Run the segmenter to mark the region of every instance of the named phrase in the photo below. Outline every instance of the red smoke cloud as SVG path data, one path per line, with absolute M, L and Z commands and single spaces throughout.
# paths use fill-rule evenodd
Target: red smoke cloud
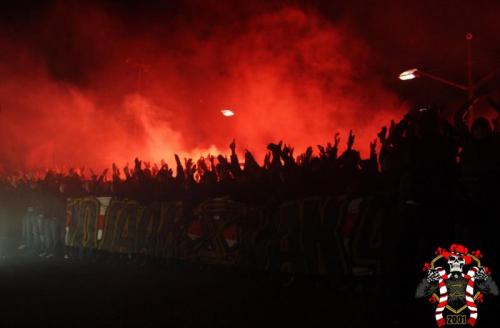
M 365 154 L 380 127 L 403 112 L 403 106 L 395 95 L 385 89 L 378 77 L 370 71 L 371 50 L 367 45 L 353 37 L 347 28 L 335 25 L 315 12 L 293 7 L 283 7 L 250 14 L 214 25 L 210 20 L 191 20 L 180 17 L 132 26 L 102 8 L 58 5 L 45 13 L 36 41 L 15 43 L 12 35 L 0 39 L 0 71 L 5 78 L 0 87 L 0 101 L 3 110 L 0 115 L 1 155 L 6 169 L 36 169 L 54 166 L 105 167 L 114 162 L 123 164 L 138 156 L 144 160 L 159 161 L 162 157 L 171 163 L 175 152 L 191 157 L 217 151 L 227 152 L 227 145 L 235 137 L 240 150 L 247 148 L 262 158 L 267 143 L 282 140 L 295 146 L 297 154 L 308 146 L 331 141 L 335 132 L 340 132 L 344 142 L 351 127 L 357 136 L 356 145 Z M 226 107 L 237 114 L 229 119 L 219 112 Z M 136 63 L 143 65 L 140 83 Z

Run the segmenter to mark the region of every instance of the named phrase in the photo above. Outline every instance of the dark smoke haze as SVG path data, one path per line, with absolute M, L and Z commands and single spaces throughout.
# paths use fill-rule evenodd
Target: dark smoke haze
M 247 148 L 261 158 L 268 142 L 282 140 L 296 146 L 296 153 L 303 151 L 306 146 L 331 141 L 335 132 L 341 132 L 343 143 L 350 128 L 357 136 L 357 147 L 365 153 L 380 127 L 403 114 L 407 107 L 401 99 L 417 101 L 430 99 L 427 88 L 415 93 L 395 80 L 398 70 L 424 64 L 450 66 L 452 74 L 463 69 L 462 53 L 446 60 L 433 52 L 451 53 L 449 47 L 438 43 L 445 39 L 458 51 L 463 51 L 463 36 L 470 26 L 482 31 L 482 47 L 495 54 L 483 57 L 485 62 L 498 61 L 498 35 L 493 37 L 499 6 L 470 10 L 460 5 L 447 11 L 439 9 L 444 21 L 423 4 L 413 9 L 423 18 L 415 18 L 402 4 L 385 1 L 386 7 L 355 1 L 351 7 L 318 1 L 307 6 L 298 2 L 283 4 L 223 4 L 217 1 L 168 2 L 141 6 L 139 2 L 129 1 L 122 4 L 63 1 L 10 8 L 2 16 L 0 40 L 0 105 L 1 163 L 4 170 L 81 166 L 100 168 L 116 162 L 122 165 L 137 156 L 145 160 L 158 161 L 163 158 L 171 163 L 175 152 L 188 156 L 227 151 L 227 144 L 235 137 L 240 151 Z M 439 85 L 436 99 L 443 102 L 457 94 L 446 89 L 442 99 Z M 230 118 L 223 117 L 219 111 L 227 107 L 237 114 Z M 471 26 L 455 21 L 474 14 Z M 478 64 L 478 71 L 487 70 L 490 64 Z M 496 38 L 496 49 L 486 44 Z M 433 33 L 425 45 L 425 33 Z M 410 88 L 415 89 L 424 82 L 418 81 Z M 479 10 L 485 14 L 480 19 L 475 13 Z

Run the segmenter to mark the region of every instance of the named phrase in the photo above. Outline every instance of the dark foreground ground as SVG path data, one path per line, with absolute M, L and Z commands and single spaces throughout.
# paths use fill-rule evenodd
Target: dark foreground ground
M 173 264 L 149 264 L 144 266 L 110 261 L 98 263 L 56 260 L 48 261 L 22 255 L 0 260 L 0 271 L 1 327 L 27 326 L 32 327 L 237 327 L 287 326 L 316 327 L 435 327 L 430 306 L 423 300 L 413 300 L 411 294 L 392 292 L 381 293 L 380 278 L 365 278 L 348 286 L 336 286 L 314 279 L 299 277 L 289 286 L 279 277 L 272 277 L 267 274 L 243 272 L 215 267 L 203 267 L 179 263 Z M 498 302 L 492 300 L 480 307 L 481 314 L 479 327 L 497 327 Z

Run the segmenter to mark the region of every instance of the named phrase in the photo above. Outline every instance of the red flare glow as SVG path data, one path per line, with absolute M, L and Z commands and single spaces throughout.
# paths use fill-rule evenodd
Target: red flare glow
M 370 59 L 371 51 L 367 45 L 353 37 L 349 31 L 326 20 L 316 13 L 292 7 L 253 13 L 239 21 L 214 25 L 209 22 L 189 24 L 179 18 L 169 23 L 156 23 L 143 27 L 144 33 L 130 33 L 123 21 L 92 5 L 76 8 L 60 3 L 47 13 L 36 41 L 41 49 L 37 53 L 21 42 L 13 43 L 13 38 L 0 36 L 0 69 L 3 79 L 0 89 L 2 108 L 0 123 L 1 156 L 6 169 L 38 169 L 48 167 L 109 167 L 112 162 L 122 165 L 137 156 L 145 160 L 158 162 L 163 158 L 171 165 L 174 153 L 196 157 L 220 151 L 228 152 L 227 144 L 235 137 L 239 150 L 250 149 L 259 161 L 263 159 L 267 143 L 281 140 L 294 146 L 297 154 L 310 145 L 323 144 L 332 140 L 335 132 L 341 132 L 341 152 L 344 147 L 350 128 L 356 132 L 356 147 L 366 156 L 379 128 L 405 111 L 397 96 L 385 89 L 377 77 L 367 80 L 362 78 L 369 70 L 364 63 Z M 227 120 L 217 111 L 228 103 L 235 104 L 239 113 Z M 132 61 L 144 66 L 131 66 Z

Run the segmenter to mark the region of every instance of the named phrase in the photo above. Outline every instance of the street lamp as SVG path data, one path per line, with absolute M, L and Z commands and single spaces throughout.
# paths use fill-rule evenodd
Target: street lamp
M 407 70 L 403 72 L 399 75 L 399 79 L 402 80 L 411 80 L 421 76 L 427 77 L 429 78 L 440 82 L 451 86 L 465 91 L 469 91 L 469 90 L 474 88 L 474 86 L 467 86 L 448 80 L 430 73 L 421 70 L 416 68 L 412 68 L 414 69 Z
M 419 70 L 415 68 L 413 69 L 407 70 L 403 72 L 399 75 L 399 79 L 402 80 L 410 80 L 416 78 L 417 76 L 415 73 Z
M 471 41 L 473 37 L 472 33 L 467 33 L 465 37 L 467 44 L 467 85 L 460 84 L 435 75 L 421 70 L 416 68 L 411 69 L 403 72 L 399 75 L 399 80 L 411 80 L 418 77 L 423 76 L 440 82 L 448 85 L 462 90 L 468 92 L 469 98 L 470 99 L 474 98 L 474 93 L 477 88 L 482 85 L 488 80 L 498 73 L 498 70 L 489 74 L 475 84 L 473 83 L 472 70 L 472 60 Z

